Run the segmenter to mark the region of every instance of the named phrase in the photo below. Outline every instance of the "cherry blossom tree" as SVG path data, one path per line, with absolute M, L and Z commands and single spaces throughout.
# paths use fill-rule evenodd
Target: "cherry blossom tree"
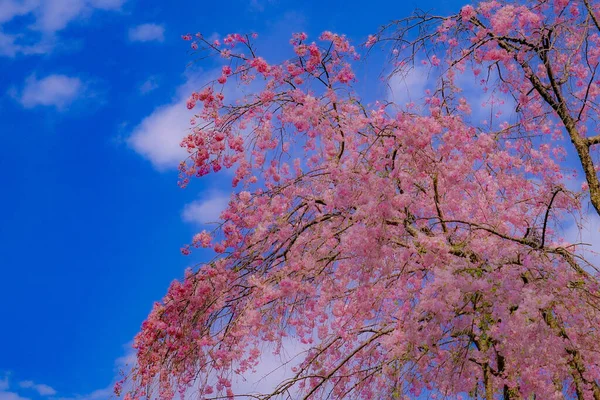
M 566 133 L 584 173 L 591 203 L 600 215 L 600 183 L 598 179 L 598 153 L 592 149 L 600 144 L 600 131 L 597 125 L 599 87 L 598 68 L 600 57 L 600 2 L 587 0 L 528 1 L 485 1 L 476 6 L 464 6 L 458 15 L 445 17 L 416 13 L 412 17 L 391 23 L 370 39 L 373 44 L 378 40 L 392 41 L 398 60 L 396 71 L 417 54 L 421 56 L 427 55 L 434 66 L 440 63 L 440 53 L 444 56 L 445 70 L 439 86 L 442 98 L 449 100 L 448 93 L 459 90 L 454 83 L 456 76 L 470 70 L 483 87 L 506 94 L 513 99 L 519 116 L 517 130 L 528 135 L 553 133 L 558 137 Z M 407 54 L 406 48 L 414 50 Z
M 136 338 L 137 364 L 128 376 L 126 399 L 170 398 L 192 392 L 199 398 L 393 398 L 572 399 L 600 399 L 600 287 L 596 270 L 561 235 L 561 226 L 572 222 L 587 203 L 600 210 L 600 193 L 594 148 L 600 141 L 596 128 L 598 45 L 598 4 L 585 0 L 528 1 L 523 3 L 492 1 L 464 7 L 456 16 L 438 17 L 420 13 L 382 28 L 359 51 L 391 50 L 393 74 L 401 74 L 415 61 L 427 63 L 437 84 L 420 102 L 406 106 L 385 101 L 365 105 L 353 86 L 359 53 L 344 36 L 325 31 L 315 42 L 302 33 L 292 36 L 293 58 L 274 65 L 258 55 L 251 36 L 233 34 L 213 43 L 200 35 L 185 35 L 195 51 L 224 58 L 221 78 L 189 96 L 188 108 L 198 110 L 189 135 L 181 142 L 190 154 L 180 165 L 182 187 L 191 179 L 230 168 L 234 192 L 216 230 L 199 232 L 182 250 L 185 255 L 197 248 L 210 248 L 218 255 L 210 262 L 186 273 L 184 281 L 174 281 L 162 302 L 156 304 Z M 277 354 L 289 342 L 299 343 L 302 350 L 290 376 L 264 393 L 236 393 L 231 380 L 256 368 L 268 342 Z M 480 107 L 461 95 L 461 76 L 477 76 L 484 90 L 513 98 L 516 111 L 512 117 L 495 116 L 484 124 L 472 117 L 471 108 Z M 234 103 L 223 97 L 223 86 L 251 84 L 261 89 Z M 581 167 L 587 184 L 573 191 L 573 160 Z

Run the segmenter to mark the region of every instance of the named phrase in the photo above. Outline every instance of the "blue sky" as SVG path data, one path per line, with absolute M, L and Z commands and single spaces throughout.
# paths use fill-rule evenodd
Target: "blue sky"
M 292 32 L 305 31 L 314 38 L 323 30 L 345 33 L 357 43 L 390 19 L 405 16 L 415 7 L 457 11 L 461 2 L 439 1 L 330 0 L 326 2 L 274 0 L 231 1 L 97 0 L 0 0 L 0 167 L 2 182 L 0 237 L 0 321 L 0 400 L 53 398 L 108 399 L 116 370 L 129 353 L 127 347 L 155 301 L 161 298 L 171 280 L 181 277 L 185 268 L 211 254 L 198 254 L 193 258 L 182 257 L 179 250 L 198 229 L 198 224 L 216 216 L 228 193 L 227 180 L 219 176 L 194 182 L 186 190 L 178 189 L 176 166 L 183 153 L 177 146 L 190 118 L 184 100 L 195 85 L 207 79 L 217 65 L 210 62 L 186 68 L 191 59 L 181 35 L 200 31 L 207 35 L 240 32 L 259 32 L 258 48 L 269 58 L 280 58 Z M 381 66 L 373 62 L 365 68 L 374 76 L 381 71 Z

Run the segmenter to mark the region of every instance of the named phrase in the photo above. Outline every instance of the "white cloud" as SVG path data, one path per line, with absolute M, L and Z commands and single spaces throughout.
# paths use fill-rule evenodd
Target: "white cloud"
M 27 55 L 42 54 L 50 53 L 55 44 L 53 38 L 45 38 L 32 44 L 20 44 L 19 39 L 24 35 L 12 35 L 0 32 L 0 56 L 14 57 L 19 54 Z
M 88 18 L 98 10 L 111 11 L 119 10 L 126 0 L 0 0 L 0 56 L 14 57 L 19 54 L 37 54 L 50 53 L 57 41 L 56 33 L 64 29 L 72 22 Z M 1 25 L 22 18 L 26 20 L 19 24 L 23 27 L 16 32 L 8 32 Z
M 22 397 L 18 394 L 14 392 L 10 392 L 0 391 L 0 400 L 30 400 L 29 398 L 23 397 Z
M 139 87 L 140 93 L 145 94 L 146 94 L 158 88 L 159 87 L 158 80 L 156 77 L 150 77 Z
M 186 100 L 182 99 L 172 104 L 163 106 L 156 109 L 137 126 L 133 131 L 127 142 L 136 152 L 151 161 L 154 167 L 161 171 L 172 168 L 176 168 L 180 161 L 184 160 L 188 155 L 187 151 L 180 146 L 181 141 L 188 132 L 190 125 L 189 121 L 193 114 L 186 107 Z
M 45 37 L 35 43 L 23 44 L 21 39 L 26 35 L 22 34 L 9 34 L 1 31 L 1 25 L 0 27 L 0 56 L 14 57 L 19 54 L 29 55 L 34 54 L 44 54 L 49 52 L 54 46 L 54 39 L 49 37 Z
M 40 396 L 51 396 L 56 394 L 57 393 L 55 389 L 47 385 L 43 384 L 37 384 L 30 380 L 26 380 L 28 381 L 22 381 L 18 383 L 21 388 L 32 389 L 36 391 L 37 391 Z
M 96 390 L 88 394 L 74 397 L 70 398 L 62 398 L 59 400 L 104 400 L 108 399 L 115 398 L 114 392 L 114 388 L 113 383 L 105 388 Z
M 566 240 L 570 243 L 581 243 L 581 245 L 577 246 L 577 253 L 592 265 L 585 268 L 592 273 L 595 268 L 600 268 L 600 217 L 593 211 L 584 216 L 577 224 L 574 223 L 566 230 L 564 235 Z
M 129 32 L 129 40 L 131 41 L 144 42 L 155 41 L 164 42 L 164 33 L 165 29 L 163 26 L 156 24 L 148 23 L 146 24 L 142 24 L 130 29 Z
M 16 36 L 7 34 L 0 31 L 0 55 L 3 56 L 13 57 L 20 52 L 20 46 L 16 42 Z
M 457 75 L 456 83 L 463 90 L 457 97 L 466 97 L 472 110 L 471 116 L 474 124 L 480 124 L 485 122 L 488 127 L 491 121 L 496 127 L 501 122 L 509 121 L 515 117 L 515 103 L 512 97 L 497 90 L 486 91 L 481 83 L 481 75 L 477 76 L 470 70 L 466 70 L 464 73 Z
M 190 120 L 196 113 L 187 109 L 186 104 L 189 97 L 194 91 L 220 76 L 221 68 L 202 73 L 201 77 L 197 74 L 189 76 L 186 82 L 177 89 L 175 97 L 171 103 L 157 107 L 134 128 L 131 134 L 126 140 L 129 146 L 139 154 L 150 161 L 157 170 L 162 171 L 177 168 L 181 161 L 185 160 L 190 154 L 180 146 L 181 140 L 190 133 Z M 259 84 L 253 83 L 247 86 L 236 86 L 233 81 L 231 85 L 225 85 L 223 92 L 226 102 L 232 103 L 249 93 L 256 93 Z
M 126 0 L 42 0 L 37 7 L 33 10 L 36 20 L 34 29 L 49 33 L 57 32 L 63 29 L 74 20 L 88 17 L 96 10 L 119 10 Z
M 200 199 L 187 204 L 182 211 L 182 218 L 185 222 L 203 224 L 213 222 L 217 222 L 221 213 L 226 207 L 229 201 L 229 195 L 226 194 L 219 191 L 214 190 L 202 194 Z
M 39 4 L 39 0 L 0 0 L 0 24 L 11 20 L 16 17 L 25 15 L 33 11 Z
M 102 10 L 119 10 L 125 2 L 127 0 L 90 0 L 89 3 L 91 6 Z
M 194 116 L 194 112 L 187 109 L 186 103 L 188 98 L 195 89 L 203 86 L 195 76 L 190 76 L 186 82 L 177 89 L 175 98 L 171 103 L 157 107 L 134 128 L 131 134 L 126 140 L 129 146 L 139 154 L 150 161 L 155 168 L 160 171 L 177 168 L 180 162 L 190 155 L 180 145 L 181 141 L 190 131 L 190 119 Z M 206 78 L 205 82 L 217 77 L 217 72 L 212 71 L 202 75 Z
M 30 400 L 30 399 L 23 397 L 21 397 L 18 393 L 10 391 L 8 391 L 10 387 L 10 384 L 8 375 L 5 375 L 4 378 L 0 379 L 0 400 Z
M 85 2 L 81 0 L 51 0 L 42 2 L 40 6 L 35 9 L 36 19 L 35 28 L 45 32 L 56 32 L 65 28 L 70 22 L 83 14 L 86 8 Z
M 161 171 L 177 168 L 181 162 L 189 156 L 188 152 L 180 147 L 181 140 L 190 132 L 190 120 L 194 113 L 186 109 L 186 102 L 193 91 L 203 87 L 207 82 L 217 79 L 221 74 L 221 67 L 204 72 L 200 75 L 189 75 L 187 82 L 178 88 L 176 96 L 170 104 L 166 104 L 156 108 L 135 127 L 127 140 L 129 146 L 152 163 L 155 168 Z M 301 14 L 293 13 L 287 13 L 274 27 L 274 32 L 263 37 L 262 42 L 267 44 L 274 56 L 280 56 L 276 50 L 285 45 L 286 51 L 289 46 L 287 40 L 282 40 L 283 34 L 288 35 L 291 26 L 298 28 L 298 23 L 302 24 L 304 19 Z M 257 93 L 263 84 L 260 80 L 256 80 L 248 85 L 243 84 L 239 85 L 234 82 L 229 82 L 222 88 L 226 103 L 232 104 L 249 93 Z
M 463 97 L 467 99 L 471 109 L 471 119 L 476 125 L 485 122 L 488 126 L 490 119 L 496 124 L 500 122 L 511 120 L 514 116 L 515 103 L 511 97 L 498 91 L 494 92 L 485 92 L 482 86 L 478 83 L 481 78 L 474 75 L 472 71 L 468 70 L 462 74 L 458 74 L 455 81 L 461 92 L 454 95 L 458 98 Z M 414 102 L 418 105 L 422 105 L 422 101 L 426 95 L 426 91 L 436 89 L 439 70 L 419 64 L 402 74 L 398 73 L 391 78 L 389 82 L 387 99 L 402 107 L 409 103 Z
M 78 78 L 64 75 L 54 74 L 38 80 L 35 76 L 31 76 L 26 80 L 25 85 L 19 97 L 20 103 L 26 108 L 32 108 L 39 105 L 44 106 L 53 106 L 58 109 L 62 109 L 70 104 L 81 95 L 84 88 L 82 81 Z
M 267 6 L 271 4 L 275 3 L 276 0 L 251 0 L 249 4 L 251 9 L 255 11 L 261 12 L 264 11 Z
M 401 74 L 399 73 L 393 76 L 390 80 L 388 90 L 388 100 L 402 107 L 409 103 L 413 102 L 418 103 L 425 95 L 425 91 L 433 86 L 432 81 L 429 76 L 430 69 L 424 66 L 416 65 L 405 73 Z
M 260 362 L 255 371 L 246 373 L 243 377 L 236 375 L 232 381 L 233 386 L 232 389 L 236 394 L 246 394 L 255 393 L 265 394 L 270 393 L 283 381 L 293 376 L 292 368 L 298 366 L 304 358 L 304 353 L 308 350 L 310 346 L 302 344 L 288 337 L 283 339 L 281 353 L 278 355 L 273 354 L 273 346 L 269 344 L 263 346 Z M 284 398 L 299 398 L 298 388 L 292 387 L 288 393 L 291 397 Z
M 68 397 L 54 397 L 53 400 L 97 400 L 118 399 L 114 392 L 114 386 L 116 382 L 121 380 L 122 378 L 121 372 L 128 373 L 134 365 L 136 360 L 136 354 L 131 343 L 124 346 L 125 350 L 125 354 L 121 357 L 117 358 L 114 363 L 115 376 L 112 382 L 104 388 L 98 389 L 86 394 L 75 394 Z M 126 384 L 123 392 L 125 393 L 130 385 Z M 1 397 L 0 400 L 4 400 Z
M 263 394 L 272 392 L 282 381 L 293 376 L 292 368 L 298 366 L 303 359 L 306 351 L 310 349 L 308 345 L 302 344 L 294 339 L 288 337 L 283 339 L 281 351 L 278 355 L 273 354 L 274 346 L 270 343 L 263 343 L 260 361 L 254 372 L 248 371 L 242 376 L 232 375 L 232 389 L 235 394 Z M 67 399 L 58 400 L 103 400 L 113 397 L 113 383 L 107 387 L 82 396 L 77 396 Z M 116 369 L 122 370 L 127 373 L 136 361 L 136 354 L 134 350 L 129 348 L 126 354 L 115 362 Z M 184 393 L 183 400 L 194 400 L 198 398 L 198 390 L 202 383 L 199 379 Z M 132 388 L 131 381 L 126 381 L 123 387 L 123 394 Z M 215 378 L 213 373 L 207 377 L 207 382 L 214 386 Z M 297 388 L 292 388 L 289 393 L 293 398 L 297 398 Z M 121 375 L 114 379 L 121 379 Z

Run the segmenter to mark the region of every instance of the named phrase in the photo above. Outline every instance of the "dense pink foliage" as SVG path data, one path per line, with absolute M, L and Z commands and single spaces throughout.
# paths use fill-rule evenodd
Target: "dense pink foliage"
M 558 141 L 566 125 L 559 111 L 536 90 L 517 59 L 488 35 L 536 40 L 536 32 L 554 27 L 557 36 L 567 23 L 580 29 L 558 37 L 556 50 L 547 52 L 567 83 L 575 84 L 564 104 L 568 111 L 590 102 L 575 125 L 583 131 L 595 114 L 594 103 L 600 91 L 594 84 L 577 84 L 593 77 L 576 66 L 584 61 L 570 47 L 589 40 L 589 63 L 598 64 L 598 32 L 583 31 L 584 1 L 529 1 L 524 5 L 495 1 L 464 7 L 458 15 L 436 22 L 437 49 L 428 62 L 457 94 L 456 76 L 470 64 L 474 72 L 487 67 L 501 71 L 501 81 L 483 83 L 506 93 L 519 94 L 520 122 L 485 128 L 472 123 L 467 100 L 440 90 L 430 93 L 421 106 L 408 111 L 390 103 L 363 104 L 351 86 L 356 79 L 351 66 L 360 57 L 345 37 L 327 31 L 314 43 L 303 32 L 292 37 L 295 58 L 275 66 L 256 54 L 249 36 L 233 34 L 216 43 L 186 34 L 185 39 L 226 59 L 219 80 L 191 95 L 187 107 L 197 110 L 197 123 L 182 144 L 191 155 L 180 167 L 183 187 L 191 177 L 232 168 L 235 188 L 218 230 L 198 233 L 182 252 L 211 247 L 220 257 L 172 284 L 162 302 L 156 304 L 135 340 L 138 364 L 128 378 L 134 383 L 126 397 L 171 399 L 194 385 L 200 398 L 233 397 L 232 376 L 250 371 L 260 362 L 264 341 L 278 349 L 284 341 L 296 341 L 309 348 L 293 375 L 261 398 L 364 398 L 414 398 L 424 391 L 437 398 L 465 397 L 519 399 L 600 398 L 599 280 L 560 235 L 559 225 L 580 209 L 581 193 L 568 191 L 564 157 L 574 149 L 563 149 Z M 222 85 L 251 84 L 262 89 L 231 105 L 223 95 Z M 368 37 L 366 49 L 387 40 L 382 33 Z

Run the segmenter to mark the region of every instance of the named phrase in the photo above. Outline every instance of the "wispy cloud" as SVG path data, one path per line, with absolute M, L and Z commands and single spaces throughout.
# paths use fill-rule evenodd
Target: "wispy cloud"
M 37 5 L 33 10 L 36 21 L 32 28 L 49 33 L 53 33 L 62 30 L 72 22 L 76 20 L 88 17 L 97 10 L 119 10 L 126 0 L 40 0 Z
M 263 12 L 267 6 L 276 3 L 276 0 L 250 0 L 249 5 L 250 9 L 254 11 Z
M 130 41 L 137 42 L 148 42 L 153 41 L 164 42 L 164 36 L 165 28 L 161 25 L 150 23 L 145 23 L 147 24 L 142 24 L 130 29 L 128 35 Z
M 53 38 L 44 37 L 35 42 L 22 41 L 27 35 L 22 33 L 16 34 L 9 34 L 2 31 L 0 25 L 0 56 L 13 57 L 20 54 L 26 55 L 43 54 L 50 52 L 55 44 Z
M 20 54 L 39 54 L 51 52 L 57 41 L 57 33 L 63 30 L 73 22 L 88 18 L 97 11 L 115 11 L 120 10 L 126 0 L 0 0 L 0 56 L 14 57 Z M 20 18 L 24 19 L 21 30 L 15 32 L 7 31 L 2 25 Z
M 30 76 L 26 81 L 23 89 L 18 97 L 18 101 L 26 108 L 32 108 L 38 106 L 52 106 L 60 110 L 62 110 L 82 95 L 85 86 L 80 78 L 56 74 L 39 79 L 34 75 Z
M 4 391 L 4 390 L 8 389 L 9 385 L 8 376 L 6 376 L 2 379 L 0 379 L 0 391 Z
M 4 56 L 13 57 L 20 52 L 20 46 L 16 43 L 16 39 L 17 39 L 15 35 L 11 35 L 1 32 L 0 33 L 0 55 Z
M 116 10 L 121 9 L 121 8 L 127 0 L 89 0 L 89 3 L 92 7 L 104 10 Z
M 113 383 L 105 388 L 96 390 L 90 393 L 83 395 L 77 395 L 73 397 L 61 397 L 56 400 L 97 400 L 116 399 L 114 392 L 114 388 Z
M 17 392 L 13 391 L 9 391 L 10 387 L 10 383 L 8 375 L 5 375 L 4 378 L 0 379 L 0 400 L 31 400 L 28 398 L 20 396 Z
M 29 14 L 37 7 L 39 6 L 40 0 L 0 0 L 0 24 L 12 20 L 13 18 Z
M 290 338 L 284 338 L 278 354 L 274 354 L 274 346 L 266 342 L 261 346 L 262 354 L 260 361 L 254 371 L 249 371 L 242 376 L 236 374 L 232 378 L 232 389 L 235 394 L 260 393 L 269 393 L 282 381 L 292 376 L 292 369 L 298 365 L 304 357 L 304 353 L 309 349 L 308 345 L 302 344 Z M 108 386 L 83 395 L 76 395 L 68 397 L 59 397 L 55 400 L 105 400 L 111 398 L 116 398 L 114 394 L 114 383 L 122 378 L 121 372 L 128 375 L 136 363 L 136 354 L 134 349 L 128 344 L 124 355 L 115 361 L 115 370 L 119 372 Z M 185 391 L 182 397 L 185 400 L 196 400 L 199 396 L 199 387 L 202 382 L 198 381 Z M 123 385 L 123 394 L 132 388 L 131 380 L 126 380 Z M 294 398 L 298 397 L 297 388 L 293 388 L 287 393 Z M 207 378 L 209 384 L 214 384 L 216 379 L 213 373 Z M 10 398 L 4 399 L 0 396 L 0 400 L 30 400 L 21 398 Z
M 153 76 L 153 77 L 148 78 L 144 83 L 140 85 L 139 89 L 141 94 L 146 94 L 158 88 L 159 87 L 158 78 Z
M 0 400 L 30 400 L 29 398 L 23 397 L 22 397 L 18 394 L 14 392 L 10 392 L 0 391 Z
M 36 21 L 33 27 L 37 30 L 45 32 L 52 33 L 62 30 L 71 22 L 84 14 L 87 2 L 79 0 L 68 0 L 66 1 L 47 1 L 41 2 L 34 12 L 36 16 Z
M 468 99 L 472 110 L 471 115 L 472 122 L 476 124 L 484 124 L 489 127 L 491 122 L 494 126 L 498 126 L 498 123 L 512 120 L 515 116 L 515 109 L 516 105 L 513 99 L 507 94 L 505 94 L 498 90 L 487 90 L 482 82 L 481 76 L 476 76 L 471 70 L 467 70 L 463 73 L 457 75 L 456 82 L 462 91 L 458 96 Z
M 472 71 L 468 70 L 463 73 L 456 73 L 455 83 L 461 92 L 451 92 L 457 99 L 461 97 L 468 99 L 468 103 L 471 109 L 470 114 L 467 120 L 479 126 L 484 125 L 489 128 L 498 127 L 501 122 L 510 121 L 515 118 L 515 102 L 510 96 L 497 91 L 486 91 L 480 82 L 481 78 L 476 76 Z M 421 107 L 428 91 L 433 92 L 439 78 L 440 71 L 425 64 L 418 63 L 410 69 L 407 69 L 392 76 L 388 83 L 387 100 L 394 103 L 400 107 L 404 107 L 411 103 Z
M 107 386 L 90 392 L 86 394 L 73 394 L 69 396 L 54 396 L 51 400 L 97 400 L 118 399 L 114 392 L 114 386 L 116 382 L 122 379 L 122 373 L 128 374 L 136 363 L 135 351 L 132 347 L 131 343 L 124 346 L 125 351 L 124 355 L 115 360 L 114 365 L 115 375 L 113 379 Z M 124 392 L 126 392 L 129 386 L 128 382 L 124 387 Z
M 426 96 L 426 90 L 431 88 L 434 83 L 429 77 L 430 69 L 423 66 L 416 65 L 412 69 L 408 70 L 404 73 L 398 73 L 391 78 L 388 85 L 388 100 L 396 104 L 401 107 L 413 102 L 417 103 Z
M 596 213 L 592 211 L 583 216 L 577 223 L 572 223 L 565 231 L 564 236 L 567 241 L 571 243 L 575 243 L 579 244 L 576 249 L 577 254 L 583 257 L 589 264 L 587 269 L 594 274 L 595 272 L 591 266 L 600 266 L 600 218 Z
M 39 384 L 29 380 L 19 382 L 19 386 L 22 388 L 35 390 L 40 396 L 52 396 L 56 394 L 56 390 L 48 385 L 44 384 Z

